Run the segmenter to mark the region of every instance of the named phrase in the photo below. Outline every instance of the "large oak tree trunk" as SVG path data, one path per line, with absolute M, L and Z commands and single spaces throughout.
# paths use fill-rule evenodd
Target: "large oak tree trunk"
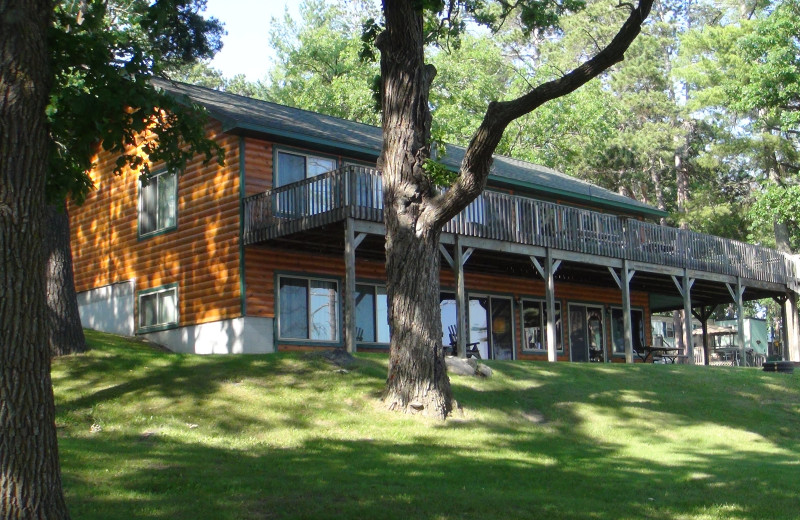
M 69 220 L 67 210 L 54 205 L 48 205 L 46 212 L 46 220 L 44 246 L 44 255 L 47 260 L 46 289 L 49 324 L 49 344 L 52 357 L 77 353 L 86 351 L 85 337 L 81 323 L 74 283 L 74 276 L 70 243 Z
M 389 408 L 408 412 L 419 411 L 434 417 L 446 418 L 454 405 L 441 346 L 441 328 L 439 304 L 439 238 L 442 226 L 475 199 L 485 187 L 495 150 L 508 124 L 551 100 L 570 93 L 621 60 L 650 11 L 653 0 L 640 0 L 638 7 L 623 4 L 631 10 L 629 18 L 611 42 L 595 56 L 561 78 L 542 84 L 515 100 L 490 103 L 485 116 L 466 150 L 457 179 L 446 193 L 439 194 L 423 168 L 430 155 L 431 118 L 428 97 L 435 70 L 424 63 L 423 2 L 408 0 L 383 0 L 385 28 L 375 42 L 381 53 L 381 78 L 383 146 L 378 166 L 383 172 L 384 217 L 386 226 L 387 288 L 391 337 L 389 371 L 384 399 Z
M 389 371 L 384 398 L 388 408 L 445 418 L 452 408 L 452 396 L 441 343 L 441 327 L 439 303 L 439 257 L 438 246 L 440 229 L 423 220 L 423 215 L 436 193 L 422 166 L 430 153 L 429 144 L 431 119 L 428 102 L 428 94 L 435 71 L 424 63 L 421 13 L 415 11 L 409 2 L 385 2 L 386 28 L 377 43 L 381 51 L 383 122 L 383 148 L 380 162 L 383 172 L 385 205 L 387 289 L 391 338 Z
M 55 413 L 50 373 L 50 354 L 47 338 L 47 318 L 45 302 L 43 236 L 48 139 L 45 114 L 50 82 L 46 36 L 52 4 L 41 0 L 12 0 L 0 2 L 0 519 L 67 519 L 68 515 L 62 491 L 54 417 Z

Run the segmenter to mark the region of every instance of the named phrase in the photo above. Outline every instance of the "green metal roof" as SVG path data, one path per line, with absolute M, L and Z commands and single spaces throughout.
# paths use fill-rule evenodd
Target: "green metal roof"
M 197 86 L 155 79 L 154 85 L 176 96 L 186 96 L 193 102 L 206 108 L 212 117 L 222 123 L 224 131 L 236 134 L 264 136 L 283 143 L 306 147 L 366 160 L 375 161 L 380 154 L 382 139 L 380 128 L 313 112 Z M 548 168 L 496 154 L 489 178 L 489 185 L 505 187 L 537 196 L 601 208 L 650 218 L 666 216 L 666 213 L 654 207 Z M 442 163 L 457 171 L 465 151 L 463 147 L 448 145 Z

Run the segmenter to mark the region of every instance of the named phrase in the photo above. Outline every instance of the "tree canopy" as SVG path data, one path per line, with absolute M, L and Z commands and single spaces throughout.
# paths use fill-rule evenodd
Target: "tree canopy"
M 621 63 L 581 89 L 543 105 L 534 112 L 511 122 L 496 152 L 550 166 L 672 212 L 671 222 L 737 239 L 749 239 L 775 245 L 773 216 L 778 214 L 791 229 L 792 249 L 800 245 L 800 229 L 794 228 L 791 201 L 797 162 L 797 76 L 796 1 L 784 0 L 754 2 L 697 0 L 658 2 L 642 29 L 645 37 L 635 40 Z M 442 7 L 443 20 L 426 13 L 426 58 L 437 70 L 431 86 L 432 141 L 467 145 L 489 102 L 517 97 L 534 83 L 551 80 L 590 56 L 624 19 L 625 11 L 606 1 L 589 0 L 582 4 L 559 5 L 557 25 L 526 26 L 521 15 L 502 17 L 506 3 L 477 2 L 472 5 L 432 3 L 428 7 Z M 279 56 L 260 96 L 274 101 L 374 124 L 378 117 L 369 101 L 376 68 L 355 59 L 360 40 L 359 21 L 364 19 L 374 38 L 381 17 L 367 8 L 347 12 L 346 3 L 314 1 L 302 8 L 300 20 L 285 19 L 272 31 Z M 491 38 L 476 28 L 483 21 L 494 31 Z M 326 29 L 319 29 L 321 19 L 332 20 Z M 446 14 L 461 17 L 451 23 Z
M 92 186 L 88 175 L 93 155 L 101 148 L 119 155 L 117 171 L 127 166 L 139 169 L 146 178 L 151 163 L 164 161 L 169 168 L 180 170 L 187 160 L 199 152 L 211 159 L 218 153 L 214 143 L 205 138 L 202 112 L 158 91 L 151 83 L 150 79 L 211 56 L 221 47 L 222 25 L 216 20 L 202 17 L 205 0 L 163 0 L 153 3 L 141 0 L 122 0 L 115 2 L 93 0 L 86 2 L 64 2 L 55 6 L 53 26 L 49 34 L 54 80 L 47 112 L 53 147 L 48 185 L 48 192 L 52 200 L 62 200 L 66 195 L 81 200 Z M 142 138 L 146 131 L 150 139 Z

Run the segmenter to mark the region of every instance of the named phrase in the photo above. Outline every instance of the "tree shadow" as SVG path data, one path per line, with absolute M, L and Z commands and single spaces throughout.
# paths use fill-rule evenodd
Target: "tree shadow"
M 578 442 L 571 446 L 556 442 L 550 434 L 520 442 L 505 456 L 485 457 L 479 448 L 432 442 L 424 436 L 401 443 L 373 441 L 312 440 L 295 449 L 235 450 L 158 440 L 146 442 L 132 438 L 71 440 L 69 452 L 94 452 L 96 471 L 124 457 L 128 464 L 105 478 L 100 491 L 86 489 L 97 484 L 70 476 L 65 479 L 73 516 L 83 518 L 127 519 L 132 518 L 226 518 L 249 519 L 276 518 L 465 518 L 527 518 L 588 519 L 647 518 L 656 519 L 721 517 L 728 518 L 796 518 L 796 497 L 790 485 L 776 487 L 775 482 L 790 482 L 797 471 L 778 456 L 753 459 L 742 453 L 719 454 L 680 464 L 642 466 L 638 460 L 615 457 L 615 448 Z M 770 482 L 758 480 L 765 470 L 778 473 Z M 759 495 L 757 504 L 741 499 Z M 74 464 L 67 454 L 65 465 Z M 693 478 L 675 478 L 690 473 Z
M 192 399 L 219 431 L 229 433 L 230 447 L 199 435 L 196 443 L 171 436 L 133 436 L 106 432 L 93 436 L 61 435 L 61 456 L 69 504 L 75 518 L 265 519 L 270 518 L 403 518 L 443 519 L 514 518 L 594 519 L 641 518 L 797 518 L 794 486 L 800 454 L 800 385 L 795 378 L 749 370 L 717 370 L 701 367 L 554 365 L 543 363 L 489 362 L 496 374 L 490 379 L 452 377 L 453 389 L 465 412 L 445 422 L 419 421 L 386 412 L 386 421 L 393 429 L 373 431 L 356 408 L 334 401 L 325 412 L 352 427 L 351 438 L 329 436 L 321 426 L 319 411 L 300 401 L 279 402 L 270 421 L 238 408 L 235 402 L 210 410 L 208 396 L 233 384 L 255 385 L 267 395 L 286 385 L 316 396 L 331 390 L 339 376 L 348 392 L 377 400 L 386 378 L 386 357 L 360 354 L 347 374 L 318 356 L 295 354 L 215 357 L 160 355 L 134 350 L 112 361 L 107 357 L 69 359 L 60 382 L 76 381 L 96 389 L 58 403 L 59 414 L 107 403 L 153 395 L 167 399 Z M 261 429 L 266 439 L 287 429 L 302 429 L 307 435 L 296 445 L 236 442 L 243 430 Z M 91 385 L 100 370 L 114 370 L 121 378 L 109 387 Z M 719 438 L 693 442 L 711 424 Z

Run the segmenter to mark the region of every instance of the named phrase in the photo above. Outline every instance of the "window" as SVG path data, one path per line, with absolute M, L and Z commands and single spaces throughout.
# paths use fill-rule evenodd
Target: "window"
M 357 341 L 369 343 L 389 343 L 388 302 L 386 288 L 382 286 L 360 284 L 356 286 L 355 301 Z
M 458 317 L 457 310 L 457 303 L 455 298 L 455 294 L 447 292 L 440 292 L 440 311 L 442 327 L 442 345 L 456 347 L 456 342 Z
M 163 171 L 151 176 L 147 184 L 141 183 L 139 195 L 139 236 L 148 236 L 172 229 L 177 226 L 177 177 L 174 173 Z
M 275 203 L 278 210 L 279 215 L 289 218 L 296 218 L 313 215 L 327 211 L 337 206 L 336 201 L 337 190 L 335 179 L 324 178 L 279 192 Z M 336 159 L 278 151 L 277 156 L 276 187 L 281 187 L 319 176 L 325 173 L 336 169 Z
M 311 178 L 336 169 L 337 164 L 335 159 L 282 151 L 277 151 L 277 166 L 276 187 L 278 187 L 301 181 L 307 178 Z
M 470 295 L 468 301 L 467 314 L 469 322 L 469 330 L 468 343 L 475 343 L 482 359 L 511 360 L 514 356 L 514 327 L 512 313 L 512 298 L 502 297 Z
M 172 285 L 140 292 L 138 296 L 139 322 L 139 327 L 140 331 L 148 331 L 161 329 L 178 324 L 178 296 L 177 285 Z
M 525 340 L 523 347 L 526 350 L 535 350 L 539 351 L 546 350 L 547 305 L 545 301 L 537 300 L 522 300 L 522 311 Z M 563 349 L 562 339 L 561 308 L 560 302 L 555 302 L 555 323 L 556 327 L 555 336 L 557 350 L 562 351 Z
M 302 339 L 316 341 L 336 342 L 339 338 L 339 309 L 338 284 L 334 281 L 298 278 L 280 277 L 279 282 L 279 338 L 284 339 Z
M 614 354 L 625 354 L 624 337 L 624 319 L 622 308 L 611 308 L 611 322 L 612 340 L 614 347 Z M 644 330 L 643 311 L 639 310 L 631 310 L 631 320 L 633 347 L 638 350 L 645 345 Z
M 577 304 L 569 304 L 569 343 L 571 360 L 575 362 L 605 361 L 605 340 L 603 307 Z

